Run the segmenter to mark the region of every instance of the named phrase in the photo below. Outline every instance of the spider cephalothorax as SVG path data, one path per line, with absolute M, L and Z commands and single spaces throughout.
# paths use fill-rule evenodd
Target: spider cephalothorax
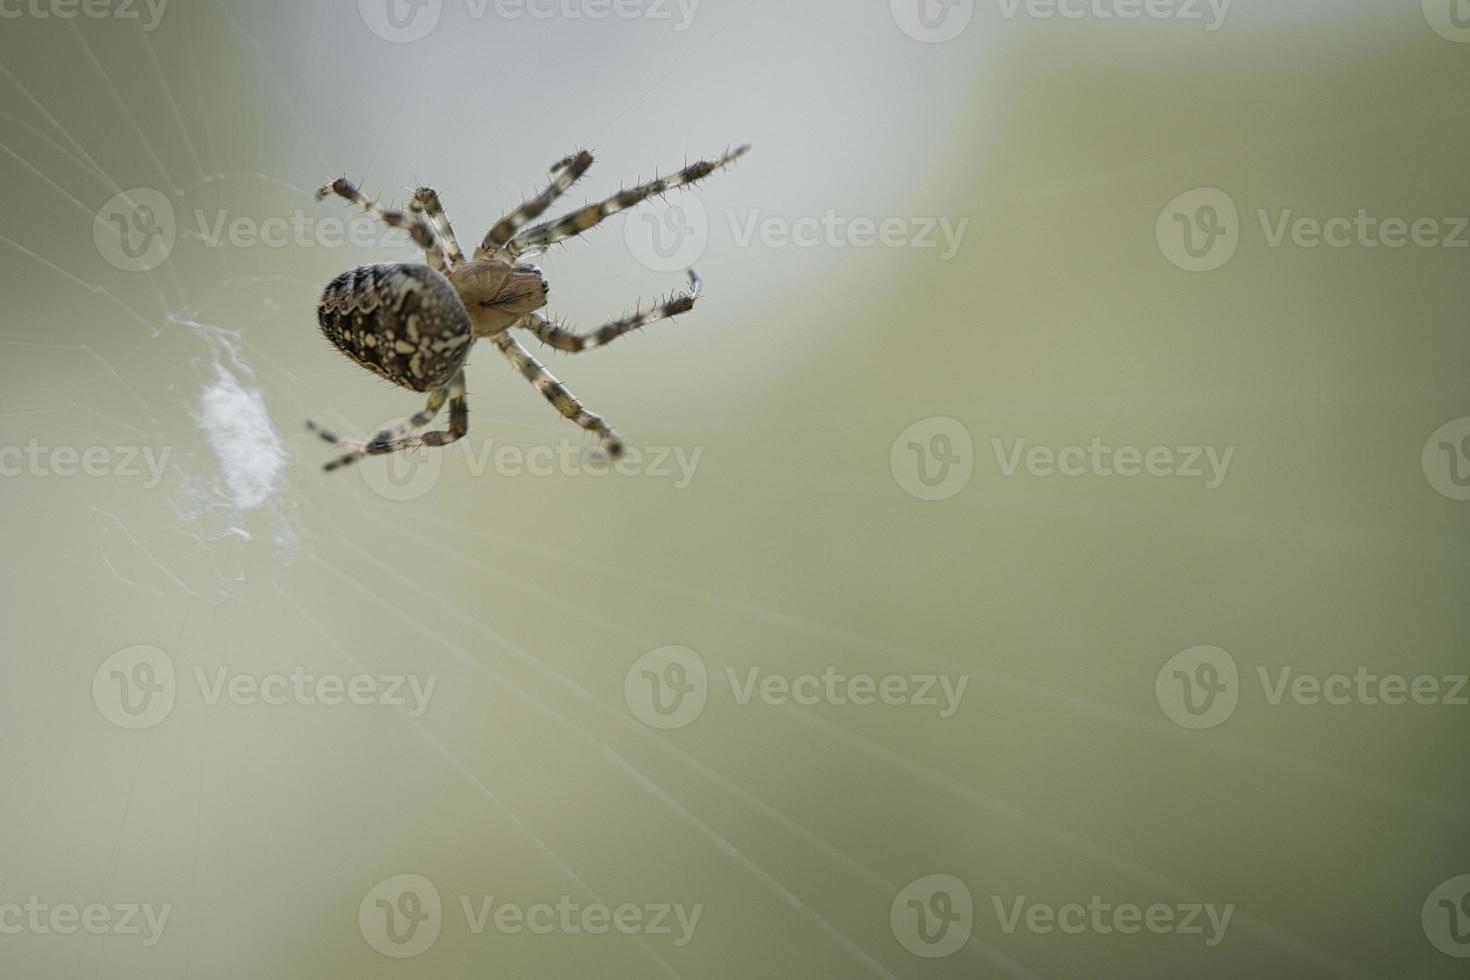
M 424 251 L 429 264 L 387 263 L 360 267 L 340 275 L 326 287 L 317 311 L 322 332 L 335 346 L 365 368 L 400 386 L 430 395 L 424 410 L 362 443 L 348 442 L 308 422 L 324 440 L 350 447 L 351 451 L 326 465 L 329 470 L 371 454 L 383 454 L 421 446 L 444 446 L 465 436 L 468 424 L 464 367 L 474 340 L 487 337 L 563 416 L 600 437 L 602 451 L 614 459 L 623 452 L 622 440 L 601 417 L 586 410 L 576 398 L 509 334 L 512 328 L 527 330 L 544 343 L 562 351 L 577 352 L 597 347 L 650 323 L 691 310 L 699 296 L 700 278 L 690 269 L 690 288 L 653 308 L 606 324 L 587 335 L 575 333 L 536 312 L 546 305 L 549 288 L 539 269 L 519 259 L 589 230 L 609 216 L 672 189 L 695 182 L 744 154 L 749 147 L 742 147 L 715 160 L 698 162 L 668 177 L 635 187 L 558 219 L 526 228 L 587 171 L 593 159 L 585 150 L 554 165 L 552 182 L 545 190 L 496 223 L 470 259 L 463 254 L 434 189 L 419 188 L 407 212 L 380 209 L 346 179 L 338 179 L 316 192 L 319 199 L 333 193 L 356 203 L 391 226 L 404 229 Z M 432 421 L 448 402 L 450 415 L 449 429 L 414 434 Z

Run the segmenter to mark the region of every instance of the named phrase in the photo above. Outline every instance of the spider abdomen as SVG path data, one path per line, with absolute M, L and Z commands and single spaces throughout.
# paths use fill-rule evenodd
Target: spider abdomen
M 369 370 L 401 386 L 420 392 L 440 388 L 449 382 L 464 363 L 474 336 L 469 316 L 453 285 L 441 273 L 421 264 L 385 263 L 358 267 L 337 277 L 326 286 L 317 311 L 322 334 L 344 353 Z

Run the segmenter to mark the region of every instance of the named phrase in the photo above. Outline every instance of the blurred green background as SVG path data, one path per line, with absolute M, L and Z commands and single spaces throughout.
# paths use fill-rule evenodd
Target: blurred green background
M 1470 4 L 1443 2 L 1046 3 L 798 0 L 231 3 L 29 0 L 0 7 L 0 455 L 8 632 L 0 673 L 0 977 L 437 977 L 1453 977 L 1470 956 L 1466 693 L 1469 474 Z M 564 210 L 747 140 L 755 149 L 732 169 L 544 256 L 555 311 L 586 330 L 701 273 L 708 291 L 696 312 L 592 353 L 543 359 L 642 454 L 619 475 L 589 473 L 584 440 L 484 344 L 470 358 L 471 436 L 458 446 L 323 474 L 333 450 L 304 431 L 309 416 L 353 436 L 420 408 L 420 397 L 363 374 L 319 337 L 313 309 L 325 281 L 366 261 L 413 261 L 413 249 L 312 189 L 342 173 L 388 203 L 432 183 L 466 244 L 540 185 L 551 162 L 584 145 L 598 160 Z M 263 704 L 248 685 L 289 677 L 433 683 L 425 703 L 332 705 L 294 690 Z M 475 918 L 490 906 L 638 907 L 643 925 L 591 935 L 577 915 L 538 932 Z M 751 678 L 812 675 L 938 696 L 848 704 L 822 687 L 809 704 L 744 693 Z M 1375 681 L 1324 704 L 1281 678 L 1436 677 L 1435 703 L 1384 704 Z M 1170 926 L 1127 934 L 1066 905 L 1167 906 Z M 1079 451 L 1094 445 L 1171 450 L 1131 478 Z M 105 910 L 113 927 L 67 932 L 26 905 Z M 135 903 L 169 915 L 151 943 L 116 920 Z M 1230 911 L 1223 936 L 1177 928 L 1194 904 Z M 692 936 L 655 928 L 650 908 L 700 910 Z M 1354 218 L 1346 238 L 1313 247 L 1310 225 Z M 1064 453 L 1077 476 L 1054 472 L 1033 448 Z M 1205 448 L 1229 466 L 1210 480 Z

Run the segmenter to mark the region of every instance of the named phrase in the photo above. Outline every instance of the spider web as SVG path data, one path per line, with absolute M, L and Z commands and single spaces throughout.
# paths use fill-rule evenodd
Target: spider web
M 820 940 L 864 975 L 895 978 L 908 962 L 868 931 L 906 879 L 898 867 L 819 831 L 794 808 L 769 802 L 773 789 L 741 778 L 739 760 L 704 744 L 673 740 L 648 731 L 579 670 L 578 657 L 550 653 L 521 623 L 510 629 L 482 608 L 479 594 L 443 582 L 478 582 L 565 629 L 572 647 L 598 635 L 622 650 L 648 650 L 668 642 L 649 616 L 611 614 L 559 588 L 568 581 L 607 590 L 635 610 L 650 603 L 686 606 L 709 618 L 738 621 L 794 649 L 846 649 L 867 664 L 975 673 L 973 665 L 885 643 L 858 632 L 627 568 L 489 525 L 471 527 L 426 508 L 386 507 L 357 476 L 321 482 L 315 459 L 326 450 L 299 430 L 311 415 L 353 432 L 385 389 L 375 385 L 351 408 L 333 409 L 318 383 L 339 373 L 340 363 L 307 354 L 320 341 L 301 325 L 339 256 L 320 248 L 300 262 L 289 249 L 218 249 L 202 244 L 188 212 L 246 211 L 258 216 L 313 208 L 311 176 L 337 173 L 343 160 L 374 173 L 392 127 L 352 127 L 364 103 L 395 119 L 434 88 L 438 48 L 422 44 L 404 92 L 371 85 L 377 46 L 362 47 L 348 85 L 326 85 L 325 69 L 275 53 L 284 30 L 217 2 L 183 9 L 167 47 L 142 32 L 102 51 L 94 25 L 53 25 L 47 40 L 116 111 L 108 132 L 131 150 L 103 163 L 94 134 L 73 121 L 80 109 L 27 72 L 0 65 L 0 83 L 9 87 L 0 153 L 44 202 L 36 208 L 93 225 L 100 201 L 155 186 L 179 203 L 178 239 L 168 262 L 130 275 L 25 237 L 11 221 L 0 241 L 55 298 L 48 327 L 0 344 L 37 375 L 79 379 L 74 387 L 44 394 L 17 376 L 0 410 L 7 433 L 51 431 L 57 441 L 151 449 L 162 481 L 147 490 L 112 483 L 68 483 L 63 503 L 86 512 L 113 602 L 135 593 L 160 620 L 159 643 L 180 644 L 205 625 L 216 633 L 243 616 L 267 613 L 318 662 L 366 674 L 396 659 L 372 639 L 379 632 L 428 646 L 445 676 L 484 681 L 505 701 L 647 800 L 660 821 L 683 828 L 724 875 L 733 870 L 752 886 L 738 893 L 798 917 L 805 941 Z M 1196 888 L 893 748 L 880 736 L 790 706 L 777 712 L 782 729 L 882 770 L 917 796 L 940 799 L 1158 894 L 1204 901 Z M 438 759 L 580 895 L 613 904 L 617 872 L 523 811 L 480 763 L 475 726 L 454 715 L 442 726 L 406 716 L 416 758 Z M 1464 816 L 1457 807 L 1265 750 L 1234 746 L 1231 752 L 1440 820 Z M 249 119 L 248 97 L 223 93 L 199 43 L 212 44 L 208 56 L 243 72 L 258 85 L 283 158 L 242 153 L 231 119 Z M 984 683 L 1108 725 L 1159 735 L 1162 724 L 994 673 Z M 25 719 L 91 672 L 96 649 L 82 648 L 54 675 L 39 668 L 17 689 L 15 719 Z M 1237 926 L 1268 945 L 1342 976 L 1373 974 L 1259 919 L 1240 915 Z M 130 873 L 124 839 L 142 835 L 128 820 L 150 747 L 138 742 L 106 866 L 105 890 L 113 894 Z M 4 797 L 20 830 L 0 881 L 10 880 L 32 835 L 42 833 L 50 776 L 34 798 L 11 795 L 29 774 L 17 767 Z M 207 839 L 206 818 L 226 809 L 202 777 L 187 875 L 193 890 L 218 856 Z M 188 931 L 179 976 L 201 967 L 219 938 L 186 910 L 203 893 L 191 890 L 180 903 Z M 329 42 L 340 27 L 335 17 L 279 5 L 306 51 Z M 959 961 L 1016 978 L 1038 974 L 976 936 Z M 642 99 L 725 29 L 742 24 L 751 3 L 733 4 L 673 68 L 652 72 Z M 645 936 L 636 936 L 636 962 L 673 977 L 701 975 Z M 870 923 L 822 895 L 833 874 L 855 884 L 878 915 Z M 538 60 L 528 52 L 484 73 L 484 104 Z M 721 813 L 706 794 L 735 803 L 788 843 L 778 846 Z M 539 439 L 561 429 L 492 412 L 476 412 L 472 425 L 528 428 Z M 72 975 L 101 976 L 108 958 L 101 943 L 81 947 Z M 385 236 L 375 258 L 407 258 L 415 254 L 401 236 Z M 206 741 L 247 738 L 190 715 Z M 780 861 L 792 846 L 822 869 L 819 875 Z M 77 715 L 67 713 L 62 754 L 77 748 Z M 253 955 L 225 943 L 225 953 L 247 963 Z M 456 568 L 453 578 L 432 579 L 434 568 Z M 591 520 L 568 538 L 599 533 Z M 617 274 L 604 270 L 583 281 L 604 282 Z
M 291 569 L 307 566 L 358 593 L 362 602 L 452 653 L 463 668 L 508 688 L 549 722 L 570 731 L 594 753 L 649 794 L 875 976 L 895 977 L 880 961 L 623 756 L 449 638 L 430 631 L 425 619 L 349 574 L 312 529 L 286 464 L 294 450 L 280 420 L 306 418 L 311 376 L 289 367 L 257 338 L 296 325 L 323 280 L 275 272 L 250 273 L 190 248 L 200 236 L 180 214 L 176 251 L 156 268 L 122 277 L 94 262 L 85 274 L 13 237 L 0 236 L 2 243 L 56 281 L 53 291 L 69 300 L 80 290 L 84 308 L 102 306 L 114 315 L 76 314 L 81 322 L 105 320 L 108 327 L 84 331 L 75 344 L 9 338 L 0 342 L 20 356 L 46 360 L 56 374 L 100 373 L 102 400 L 84 396 L 49 408 L 0 412 L 24 431 L 39 418 L 64 417 L 71 431 L 130 437 L 164 461 L 156 494 L 122 501 L 113 486 L 95 491 L 87 504 L 106 570 L 118 587 L 152 597 L 290 611 L 336 655 L 361 670 L 365 665 L 284 582 Z M 195 36 L 232 46 L 286 118 L 311 174 L 334 172 L 320 139 L 282 80 L 281 66 L 233 11 L 218 2 L 182 16 L 189 85 L 180 85 L 146 33 L 137 34 L 130 56 L 150 67 L 164 111 L 141 121 L 119 83 L 86 36 L 96 28 L 67 24 L 59 57 L 74 57 L 110 102 L 146 157 L 149 183 L 179 202 L 229 201 L 229 191 L 242 187 L 280 191 L 279 201 L 309 208 L 314 201 L 306 187 L 268 173 L 219 167 L 218 128 Z M 0 66 L 0 73 L 31 114 L 3 113 L 20 136 L 0 143 L 4 155 L 88 222 L 96 220 L 98 194 L 137 208 L 129 179 L 116 179 L 61 117 L 77 106 L 52 106 L 19 74 Z M 625 728 L 639 727 L 569 676 L 557 672 L 452 602 L 434 596 L 352 541 L 347 526 L 328 516 L 325 526 L 342 535 L 347 557 L 361 561 L 483 636 Z M 431 728 L 410 720 L 418 735 L 513 824 L 581 892 L 598 901 L 601 896 Z M 875 885 L 891 890 L 891 883 L 685 752 L 664 748 Z M 499 569 L 431 541 L 424 546 L 571 614 L 590 615 L 544 589 L 519 583 Z M 405 528 L 353 510 L 351 517 L 396 537 L 395 547 L 417 547 Z M 649 647 L 655 639 L 594 615 L 593 624 Z M 663 975 L 680 976 L 645 938 L 634 940 Z M 164 161 L 159 132 L 170 126 L 183 153 Z M 115 887 L 125 817 L 108 863 L 107 890 Z M 75 975 L 101 974 L 101 952 L 77 959 Z M 150 363 L 181 371 L 159 393 Z M 333 486 L 360 506 L 372 500 L 359 484 Z M 365 50 L 347 92 L 356 93 L 373 54 Z M 415 252 L 399 235 L 385 258 L 410 258 Z M 71 187 L 57 179 L 57 156 L 75 169 Z M 48 691 L 43 682 L 20 705 L 20 717 Z M 35 829 L 39 799 L 18 840 L 22 846 Z M 408 102 L 423 82 L 420 70 L 401 102 Z M 361 165 L 371 169 L 377 146 Z

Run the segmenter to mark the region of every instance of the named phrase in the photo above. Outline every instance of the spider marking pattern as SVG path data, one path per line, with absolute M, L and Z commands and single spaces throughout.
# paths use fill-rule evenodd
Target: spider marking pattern
M 549 288 L 539 268 L 521 260 L 592 229 L 611 216 L 671 190 L 698 182 L 747 153 L 745 145 L 716 159 L 696 162 L 673 174 L 625 190 L 556 219 L 532 225 L 583 177 L 594 160 L 585 149 L 550 167 L 551 180 L 546 188 L 495 223 L 471 256 L 466 258 L 434 188 L 419 187 L 405 211 L 382 208 L 342 177 L 316 191 L 318 201 L 332 194 L 356 204 L 385 224 L 406 231 L 425 254 L 426 263 L 384 263 L 358 267 L 335 278 L 325 288 L 317 312 L 321 332 L 337 348 L 361 366 L 393 383 L 428 396 L 424 409 L 360 442 L 343 439 L 308 420 L 307 426 L 325 440 L 348 451 L 324 466 L 329 472 L 368 456 L 454 443 L 468 433 L 468 411 L 464 368 L 473 342 L 486 337 L 564 418 L 598 437 L 600 451 L 611 460 L 621 456 L 625 444 L 604 418 L 589 410 L 510 333 L 522 329 L 553 349 L 573 353 L 594 349 L 649 324 L 691 311 L 701 294 L 701 280 L 691 268 L 687 289 L 650 308 L 608 323 L 586 334 L 578 333 L 538 312 L 547 305 Z M 424 431 L 447 405 L 450 417 L 447 429 Z

